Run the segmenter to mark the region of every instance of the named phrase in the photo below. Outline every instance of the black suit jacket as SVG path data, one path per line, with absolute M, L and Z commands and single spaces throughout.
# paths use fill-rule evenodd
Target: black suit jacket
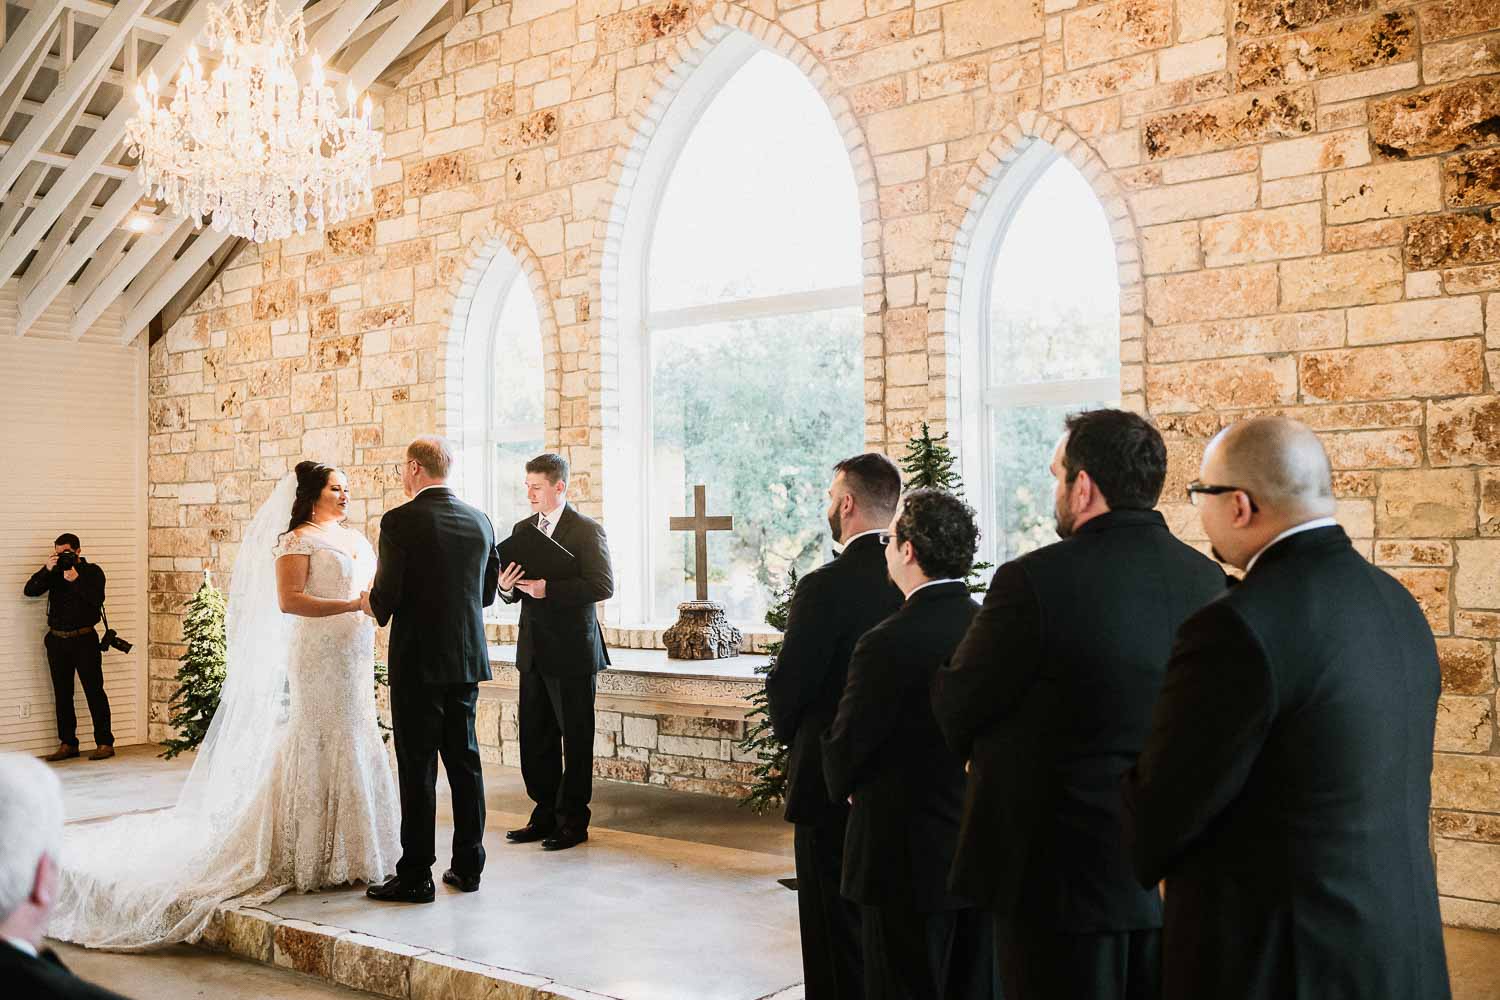
M 1167 1000 L 1225 996 L 1287 1000 L 1439 1000 L 1450 996 L 1428 833 L 1433 738 L 1440 676 L 1433 634 L 1416 602 L 1400 584 L 1357 554 L 1340 527 L 1325 527 L 1290 536 L 1264 551 L 1243 582 L 1187 621 L 1179 632 L 1144 752 L 1125 785 L 1136 870 L 1142 885 L 1165 879 L 1164 994 Z
M 494 602 L 500 569 L 493 532 L 487 515 L 458 499 L 447 487 L 433 487 L 382 515 L 377 570 L 369 595 L 371 608 L 382 627 L 394 618 L 389 645 L 391 683 L 473 683 L 490 679 L 491 673 L 482 609 Z
M 853 540 L 838 557 L 800 578 L 791 600 L 781 650 L 766 685 L 770 721 L 777 739 L 789 747 L 785 818 L 792 823 L 813 823 L 848 810 L 843 798 L 831 801 L 823 775 L 821 739 L 835 715 L 845 684 L 849 658 L 863 634 L 902 606 L 902 594 L 889 580 L 884 551 L 874 534 Z
M 997 571 L 978 615 L 949 667 L 940 672 L 933 690 L 934 710 L 956 752 L 972 761 L 960 848 L 953 872 L 953 889 L 994 909 L 1003 921 L 1015 918 L 1042 929 L 1079 933 L 1110 933 L 1161 926 L 1161 898 L 1137 885 L 1121 840 L 1119 782 L 1143 745 L 1176 629 L 1189 615 L 1223 592 L 1223 573 L 1214 562 L 1173 537 L 1159 512 L 1121 509 L 1090 519 L 1072 536 L 1004 564 Z
M 120 995 L 80 979 L 70 972 L 50 950 L 42 950 L 40 958 L 33 957 L 19 950 L 6 941 L 0 940 L 0 995 L 31 1000 L 126 1000 Z
M 863 636 L 850 659 L 847 682 L 833 722 L 823 742 L 823 765 L 830 793 L 839 800 L 854 796 L 845 841 L 842 894 L 863 905 L 902 906 L 928 912 L 970 905 L 947 892 L 947 876 L 956 845 L 965 787 L 964 761 L 946 745 L 932 713 L 928 692 L 934 675 L 954 652 L 978 609 L 962 581 L 935 584 L 912 593 L 898 611 Z
M 500 596 L 508 603 L 521 602 L 517 657 L 517 669 L 552 676 L 587 676 L 605 669 L 610 663 L 595 605 L 612 597 L 614 585 L 611 561 L 604 530 L 597 522 L 567 505 L 559 516 L 551 537 L 579 560 L 580 574 L 576 577 L 547 581 L 546 596 L 538 601 L 518 590 Z M 517 522 L 512 531 L 537 520 L 535 515 Z

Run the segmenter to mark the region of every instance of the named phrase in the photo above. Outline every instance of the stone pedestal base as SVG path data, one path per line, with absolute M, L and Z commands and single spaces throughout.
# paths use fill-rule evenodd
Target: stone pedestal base
M 662 634 L 662 641 L 671 659 L 700 660 L 734 657 L 740 654 L 741 631 L 727 622 L 723 606 L 711 601 L 692 601 L 679 604 L 679 620 Z

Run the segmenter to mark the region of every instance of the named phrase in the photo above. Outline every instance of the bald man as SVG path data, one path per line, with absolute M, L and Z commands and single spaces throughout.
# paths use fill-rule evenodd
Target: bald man
M 1443 1000 L 1450 996 L 1428 832 L 1433 736 L 1440 677 L 1434 639 L 1419 606 L 1401 585 L 1359 555 L 1335 520 L 1329 463 L 1319 441 L 1306 427 L 1285 418 L 1262 418 L 1230 426 L 1210 442 L 1190 493 L 1218 557 L 1247 572 L 1241 584 L 1184 622 L 1178 633 L 1144 751 L 1124 782 L 1127 832 L 1137 876 L 1145 887 L 1166 880 L 1163 951 L 1165 1000 L 1246 998 L 1328 1000 Z

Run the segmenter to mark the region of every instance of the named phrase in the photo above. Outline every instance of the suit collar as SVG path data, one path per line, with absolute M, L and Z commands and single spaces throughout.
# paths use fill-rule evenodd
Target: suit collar
M 434 499 L 454 496 L 451 489 L 447 484 L 434 484 L 420 490 L 409 502 L 414 503 L 426 499 Z
M 878 538 L 879 530 L 861 534 L 852 539 L 839 553 L 840 559 L 843 555 L 853 552 L 863 553 L 873 549 L 880 549 Z
M 1108 511 L 1091 519 L 1074 531 L 1075 536 L 1124 528 L 1132 528 L 1145 526 L 1167 528 L 1163 515 L 1157 510 L 1120 509 Z
M 1336 525 L 1302 531 L 1285 537 L 1273 543 L 1260 553 L 1245 578 L 1248 579 L 1274 564 L 1292 558 L 1350 548 L 1352 544 L 1343 528 Z
M 552 537 L 555 538 L 570 527 L 576 516 L 571 503 L 565 503 L 561 511 L 557 516 L 552 532 Z M 531 521 L 538 525 L 540 513 L 533 515 Z
M 921 587 L 906 597 L 904 606 L 909 607 L 925 602 L 954 598 L 960 596 L 969 599 L 968 585 L 962 580 L 954 580 Z

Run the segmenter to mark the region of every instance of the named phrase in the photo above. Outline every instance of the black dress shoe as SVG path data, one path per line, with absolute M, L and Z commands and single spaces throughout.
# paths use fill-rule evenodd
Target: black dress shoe
M 481 880 L 479 876 L 465 876 L 457 874 L 453 869 L 447 869 L 442 876 L 442 881 L 446 884 L 457 888 L 464 892 L 474 892 L 479 890 Z
M 540 827 L 532 822 L 520 829 L 508 831 L 506 835 L 507 841 L 514 843 L 529 843 L 539 841 L 554 836 L 554 827 Z
M 435 889 L 432 881 L 429 877 L 422 882 L 414 885 L 403 883 L 399 876 L 394 876 L 383 883 L 370 885 L 366 892 L 366 896 L 377 901 L 415 903 L 432 903 L 435 898 Z
M 588 834 L 586 829 L 575 829 L 564 827 L 558 830 L 554 835 L 542 840 L 543 849 L 551 851 L 569 849 L 588 840 Z

